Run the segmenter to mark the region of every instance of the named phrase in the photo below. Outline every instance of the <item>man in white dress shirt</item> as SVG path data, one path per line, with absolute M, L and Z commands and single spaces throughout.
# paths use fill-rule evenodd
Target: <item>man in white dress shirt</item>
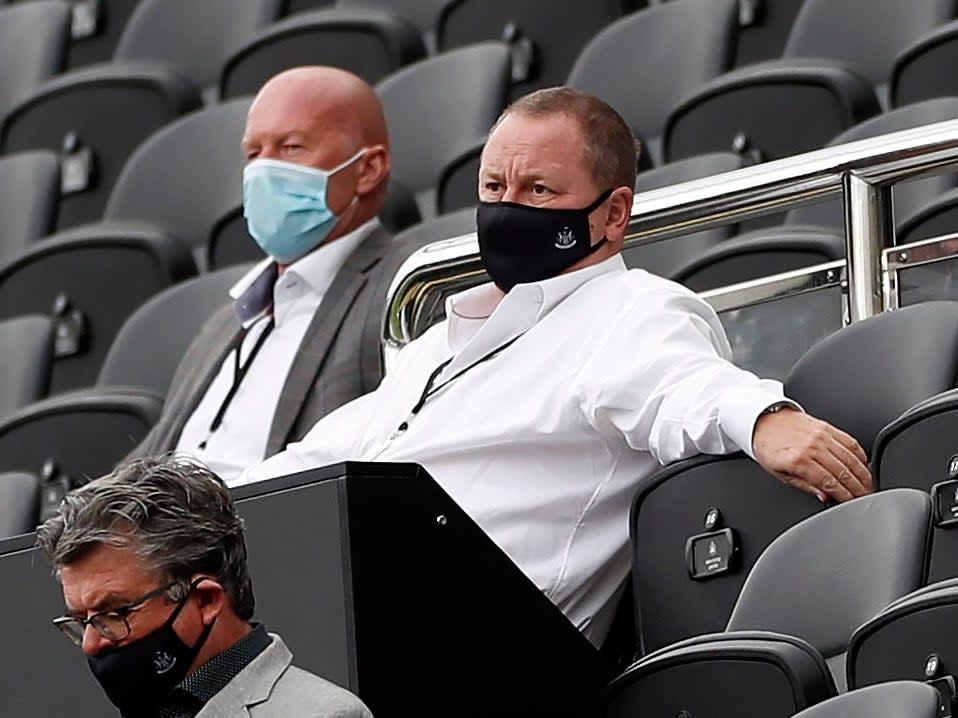
M 232 301 L 209 321 L 181 362 L 157 426 L 133 454 L 146 457 L 176 449 L 203 461 L 229 484 L 246 469 L 302 437 L 323 415 L 376 388 L 381 378 L 379 332 L 382 302 L 378 292 L 377 264 L 391 246 L 391 238 L 376 218 L 383 204 L 390 166 L 387 129 L 382 105 L 368 84 L 348 72 L 328 67 L 302 67 L 279 74 L 263 87 L 250 107 L 241 149 L 249 159 L 243 175 L 244 210 L 251 235 L 269 257 L 244 276 L 229 293 Z
M 477 220 L 480 252 L 493 282 L 449 298 L 446 319 L 404 348 L 378 390 L 331 413 L 298 443 L 246 473 L 248 482 L 348 459 L 420 462 L 590 640 L 598 645 L 607 633 L 617 593 L 629 568 L 627 516 L 637 481 L 665 464 L 701 453 L 722 454 L 742 449 L 785 482 L 819 496 L 845 500 L 872 490 L 865 454 L 852 437 L 804 413 L 784 397 L 780 382 L 761 379 L 730 364 L 731 350 L 714 310 L 686 288 L 640 270 L 628 271 L 619 254 L 630 215 L 635 175 L 635 143 L 624 121 L 603 101 L 570 89 L 541 90 L 512 104 L 493 129 L 481 159 Z

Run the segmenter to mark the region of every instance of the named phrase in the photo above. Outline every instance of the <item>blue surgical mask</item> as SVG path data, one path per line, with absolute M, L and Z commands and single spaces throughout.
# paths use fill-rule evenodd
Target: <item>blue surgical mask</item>
M 357 161 L 367 150 L 363 148 L 344 162 L 329 170 L 319 169 L 274 159 L 256 159 L 246 165 L 243 176 L 244 212 L 249 232 L 263 251 L 282 264 L 289 264 L 302 257 L 321 244 L 335 226 L 339 217 L 328 207 L 327 190 L 328 178 Z

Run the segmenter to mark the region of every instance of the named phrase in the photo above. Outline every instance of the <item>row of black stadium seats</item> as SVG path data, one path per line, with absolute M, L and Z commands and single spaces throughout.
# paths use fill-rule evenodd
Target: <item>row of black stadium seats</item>
M 566 81 L 605 97 L 625 115 L 639 136 L 645 138 L 657 157 L 664 132 L 667 159 L 733 148 L 749 158 L 771 158 L 821 146 L 841 130 L 879 110 L 870 83 L 846 67 L 780 63 L 720 77 L 702 92 L 701 85 L 728 68 L 735 41 L 735 0 L 697 5 L 695 0 L 678 0 L 628 17 L 603 30 L 581 53 Z M 151 132 L 197 104 L 197 93 L 157 71 L 118 67 L 91 74 L 87 72 L 59 78 L 11 114 L 0 142 L 3 152 L 42 147 L 63 153 L 65 193 L 57 222 L 60 228 L 99 218 L 123 161 Z M 454 137 L 443 136 L 442 167 L 456 176 L 417 172 L 411 159 L 424 153 L 423 143 L 411 143 L 408 131 L 397 144 L 396 176 L 418 196 L 427 216 L 437 209 L 432 194 L 437 184 L 451 188 L 452 197 L 440 197 L 438 212 L 459 206 L 472 194 L 471 175 L 484 132 L 463 108 L 451 113 L 445 105 L 429 116 L 435 120 L 419 133 L 433 141 L 436 126 L 461 127 Z M 225 67 L 236 83 L 225 82 L 226 95 L 250 93 L 275 72 L 294 63 L 330 61 L 318 54 L 326 44 L 315 38 L 353 38 L 349 28 L 323 12 L 294 19 L 266 31 L 234 55 Z M 855 0 L 827 3 L 809 0 L 798 20 L 787 54 L 801 57 L 817 49 L 809 38 L 818 38 L 835 18 L 855 17 Z M 867 41 L 846 59 L 849 67 L 880 80 L 883 68 L 909 36 L 907 30 L 891 41 Z M 387 54 L 391 48 L 392 69 L 417 56 L 415 51 L 403 54 L 404 35 L 372 12 L 363 22 Z M 925 0 L 928 7 L 909 7 L 913 35 L 953 15 L 942 0 Z M 508 91 L 508 60 L 496 59 L 484 88 L 492 90 L 488 113 Z M 421 98 L 405 95 L 418 83 L 408 83 L 388 108 L 392 124 L 400 123 Z M 478 76 L 446 71 L 456 82 L 441 83 L 443 94 L 474 81 L 476 95 L 484 90 Z M 136 80 L 164 108 L 151 115 L 127 85 Z M 928 66 L 928 54 L 910 50 L 902 75 L 948 77 L 950 73 L 908 73 L 912 65 Z M 787 105 L 777 99 L 783 93 L 805 111 L 787 111 L 789 123 L 771 115 Z M 817 83 L 825 88 L 810 105 L 799 96 Z M 882 4 L 888 26 L 896 26 L 894 4 Z M 942 31 L 937 31 L 932 56 L 942 55 Z M 933 94 L 955 93 L 948 85 L 918 91 Z M 622 82 L 620 72 L 626 67 L 633 84 Z M 664 65 L 672 70 L 665 82 L 658 69 Z M 677 113 L 671 111 L 693 92 Z M 930 48 L 928 39 L 920 41 L 919 48 Z M 102 122 L 107 114 L 120 122 Z M 436 101 L 438 90 L 424 99 Z
M 280 15 L 292 15 L 338 5 L 346 7 L 379 7 L 409 22 L 419 30 L 429 51 L 446 50 L 482 40 L 507 39 L 513 48 L 514 75 L 521 80 L 516 91 L 521 94 L 537 87 L 555 84 L 565 77 L 575 56 L 591 35 L 620 16 L 646 7 L 646 0 L 617 0 L 601 3 L 578 0 L 551 0 L 547 12 L 534 3 L 446 0 L 327 0 L 286 0 L 279 8 Z M 126 25 L 140 0 L 72 0 L 71 37 L 66 66 L 72 69 L 112 59 Z M 740 0 L 739 17 L 741 35 L 736 54 L 736 65 L 779 56 L 803 0 Z M 0 0 L 0 5 L 11 4 L 30 0 Z
M 912 489 L 896 489 L 861 498 L 803 520 L 777 537 L 756 562 L 738 596 L 726 627 L 666 646 L 639 659 L 610 685 L 608 716 L 707 714 L 718 717 L 785 718 L 845 691 L 897 680 L 927 680 L 940 691 L 942 715 L 950 714 L 954 697 L 953 650 L 949 636 L 958 614 L 956 579 L 927 584 L 931 531 L 937 520 L 929 494 Z M 710 556 L 707 546 L 716 539 L 701 539 L 703 555 L 694 559 L 697 566 L 716 565 L 726 557 L 727 543 Z

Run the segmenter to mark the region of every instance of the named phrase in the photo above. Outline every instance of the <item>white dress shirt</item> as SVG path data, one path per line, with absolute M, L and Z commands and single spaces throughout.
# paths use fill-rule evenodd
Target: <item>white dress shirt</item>
M 310 324 L 325 294 L 348 257 L 377 225 L 374 220 L 308 254 L 288 267 L 273 285 L 270 302 L 268 293 L 249 317 L 244 314 L 257 283 L 273 270 L 273 259 L 267 259 L 255 267 L 231 289 L 230 294 L 248 332 L 240 347 L 240 365 L 245 365 L 269 322 L 270 305 L 275 327 L 262 344 L 225 413 L 219 427 L 211 433 L 210 427 L 233 384 L 236 368 L 236 353 L 231 351 L 225 358 L 216 376 L 194 412 L 184 425 L 176 449 L 199 459 L 229 484 L 234 484 L 244 470 L 263 460 L 275 411 L 290 368 Z
M 712 307 L 683 287 L 640 270 L 628 270 L 617 255 L 597 265 L 537 283 L 518 285 L 504 297 L 489 283 L 448 299 L 447 319 L 404 348 L 379 388 L 326 416 L 302 440 L 246 473 L 245 480 L 254 481 L 346 460 L 419 462 L 590 640 L 598 645 L 607 633 L 619 591 L 629 570 L 628 517 L 637 482 L 663 465 L 701 453 L 720 454 L 742 449 L 751 455 L 753 426 L 763 409 L 784 400 L 782 385 L 731 365 L 731 349 Z M 437 389 L 417 415 L 410 415 L 434 369 L 452 357 L 434 385 Z M 491 359 L 481 360 L 516 337 L 516 341 Z

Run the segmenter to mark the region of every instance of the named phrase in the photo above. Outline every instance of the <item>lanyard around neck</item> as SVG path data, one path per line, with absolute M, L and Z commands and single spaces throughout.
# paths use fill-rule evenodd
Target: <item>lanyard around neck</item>
M 440 364 L 431 374 L 419 399 L 411 411 L 411 415 L 417 415 L 430 397 L 446 386 L 452 383 L 477 366 L 493 358 L 517 341 L 522 335 L 520 334 L 463 369 L 438 386 L 434 384 L 444 369 L 452 362 L 451 358 Z
M 248 329 L 242 329 L 235 350 L 233 380 L 231 386 L 210 425 L 206 439 L 198 447 L 205 450 L 208 441 L 219 428 L 227 412 L 252 364 L 271 333 L 275 327 L 275 319 L 271 315 L 266 326 L 257 339 L 245 363 L 241 363 L 241 353 L 243 344 L 248 334 Z

